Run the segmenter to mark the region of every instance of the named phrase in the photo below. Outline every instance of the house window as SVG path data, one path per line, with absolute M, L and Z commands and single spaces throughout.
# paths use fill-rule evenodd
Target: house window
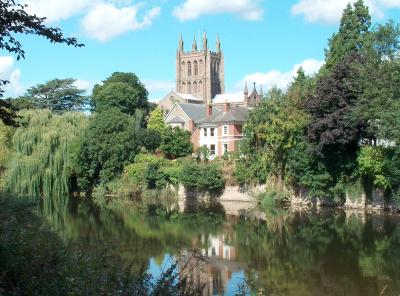
M 229 126 L 225 125 L 223 127 L 223 135 L 228 135 L 228 127 Z
M 213 137 L 214 137 L 215 133 L 214 134 L 215 130 L 216 129 L 212 128 L 210 130 L 210 136 Z
M 228 152 L 229 152 L 228 145 L 228 143 L 223 143 L 223 154 L 224 154 Z
M 207 137 L 207 128 L 205 128 L 203 129 L 204 133 L 204 137 Z
M 210 156 L 215 156 L 215 146 L 216 145 L 212 144 L 210 146 Z

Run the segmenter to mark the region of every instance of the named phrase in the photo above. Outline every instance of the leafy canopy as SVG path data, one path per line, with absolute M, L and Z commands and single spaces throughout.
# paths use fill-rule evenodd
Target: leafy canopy
M 136 135 L 136 118 L 127 114 L 123 113 L 117 108 L 112 108 L 106 112 L 102 112 L 94 114 L 89 123 L 81 138 L 77 162 L 78 180 L 81 188 L 85 190 L 89 190 L 99 182 L 105 183 L 111 180 L 118 174 L 122 172 L 124 166 L 133 161 L 140 147 Z
M 173 159 L 190 155 L 193 151 L 193 147 L 191 141 L 191 136 L 190 132 L 183 130 L 179 128 L 174 128 L 168 127 L 165 131 L 163 135 L 162 140 L 161 149 L 168 158 Z
M 75 79 L 70 78 L 66 79 L 53 79 L 43 84 L 39 84 L 28 89 L 25 95 L 19 99 L 19 103 L 29 102 L 32 107 L 39 109 L 48 109 L 54 112 L 76 111 L 80 111 L 84 110 L 88 103 L 88 98 L 85 94 L 85 90 L 79 89 L 73 84 L 77 81 Z
M 148 129 L 155 130 L 162 134 L 164 131 L 166 127 L 164 120 L 164 117 L 163 112 L 160 107 L 156 107 L 153 111 L 150 112 L 150 114 L 147 126 Z
M 111 108 L 117 108 L 122 112 L 127 114 L 134 115 L 136 110 L 141 109 L 146 110 L 150 107 L 147 99 L 148 93 L 144 86 L 136 75 L 132 73 L 115 72 L 100 84 L 95 85 L 92 96 L 92 102 L 95 113 L 96 112 L 106 111 Z

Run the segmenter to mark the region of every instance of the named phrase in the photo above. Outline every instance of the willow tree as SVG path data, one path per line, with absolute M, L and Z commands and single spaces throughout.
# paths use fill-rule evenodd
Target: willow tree
M 31 110 L 21 111 L 22 119 L 21 128 L 17 129 L 13 137 L 13 145 L 15 152 L 8 171 L 8 180 L 7 184 L 9 189 L 17 194 L 32 197 L 56 197 L 65 196 L 74 186 L 73 153 L 74 145 L 82 129 L 86 126 L 87 120 L 84 114 L 68 112 L 62 115 L 56 115 L 47 110 L 35 111 Z

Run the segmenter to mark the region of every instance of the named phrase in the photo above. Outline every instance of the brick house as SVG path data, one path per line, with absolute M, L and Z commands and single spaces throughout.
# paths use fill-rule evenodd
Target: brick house
M 249 108 L 241 106 L 232 106 L 227 102 L 222 106 L 204 105 L 176 103 L 165 119 L 166 123 L 171 126 L 182 128 L 189 131 L 192 135 L 191 140 L 195 149 L 201 147 L 207 147 L 210 151 L 210 159 L 223 156 L 225 152 L 233 152 L 237 150 L 239 141 L 243 138 L 243 126 L 249 114 Z

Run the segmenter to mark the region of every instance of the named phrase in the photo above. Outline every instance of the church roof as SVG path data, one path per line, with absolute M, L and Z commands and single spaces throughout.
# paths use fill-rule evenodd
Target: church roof
M 222 94 L 216 95 L 213 101 L 213 104 L 222 104 L 226 102 L 231 103 L 237 103 L 244 102 L 244 97 L 243 93 L 232 93 L 228 94 Z
M 167 123 L 185 123 L 185 122 L 180 116 L 176 116 L 172 119 L 167 121 Z
M 249 112 L 249 109 L 245 107 L 241 107 L 238 106 L 234 107 L 230 107 L 228 111 L 227 112 L 223 112 L 223 111 L 214 107 L 213 106 L 212 115 L 208 116 L 204 116 L 198 123 L 200 125 L 215 124 L 220 123 L 239 122 L 243 122 L 247 120 Z
M 179 103 L 178 103 L 177 104 L 185 113 L 188 117 L 196 123 L 201 119 L 203 118 L 206 113 L 206 108 L 205 110 L 206 105 L 202 104 Z
M 186 100 L 200 101 L 204 101 L 201 99 L 197 98 L 191 94 L 180 93 L 176 93 L 177 95 Z

